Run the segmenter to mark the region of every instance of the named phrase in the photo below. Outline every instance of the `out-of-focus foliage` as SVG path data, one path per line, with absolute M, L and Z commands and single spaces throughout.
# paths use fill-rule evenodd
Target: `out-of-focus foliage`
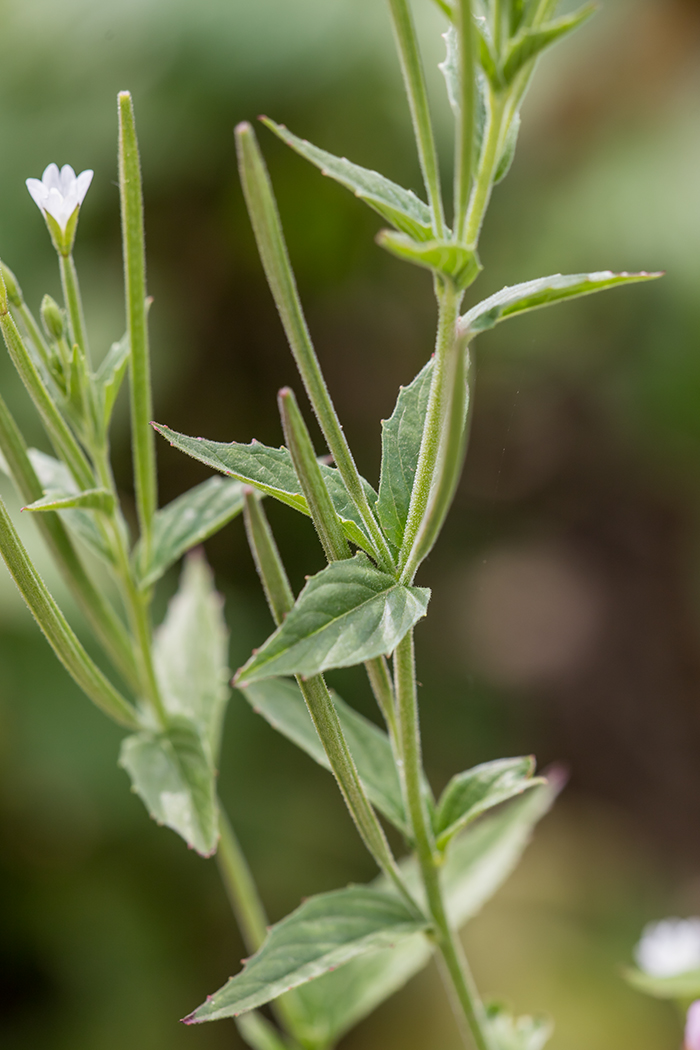
M 433 620 L 418 630 L 427 764 L 438 791 L 451 771 L 507 753 L 565 760 L 572 769 L 571 787 L 514 879 L 466 932 L 480 985 L 509 993 L 514 1011 L 545 1011 L 558 1019 L 552 1050 L 653 1050 L 680 1040 L 673 1016 L 625 986 L 618 974 L 646 920 L 700 909 L 700 659 L 698 653 L 698 485 L 700 458 L 700 197 L 698 190 L 700 16 L 693 0 L 609 0 L 602 12 L 543 64 L 527 101 L 515 164 L 495 194 L 481 249 L 489 284 L 475 284 L 472 301 L 541 273 L 667 269 L 665 280 L 515 320 L 480 338 L 473 440 L 460 493 L 443 539 L 418 582 L 433 589 Z M 421 190 L 385 10 L 373 0 L 0 0 L 0 255 L 15 271 L 32 306 L 60 291 L 51 245 L 23 181 L 54 161 L 97 172 L 81 218 L 76 256 L 85 288 L 92 346 L 98 356 L 123 335 L 116 165 L 116 91 L 128 87 L 134 95 L 143 158 L 158 418 L 182 433 L 205 433 L 220 441 L 281 443 L 274 394 L 296 378 L 258 261 L 234 172 L 233 125 L 263 111 L 319 146 Z M 243 952 L 212 865 L 187 852 L 175 835 L 153 828 L 116 764 L 120 736 L 73 689 L 2 575 L 0 582 L 0 793 L 3 1045 L 11 1049 L 122 1050 L 237 1046 L 233 1023 L 184 1030 L 174 1020 L 234 971 Z M 399 384 L 410 382 L 429 355 L 433 324 L 429 276 L 400 265 L 372 242 L 382 220 L 261 131 L 304 301 L 334 396 L 365 475 L 376 485 L 380 452 L 379 416 L 391 414 Z M 302 896 L 373 877 L 330 779 L 234 696 L 225 728 L 223 792 L 275 920 L 295 907 Z M 346 1044 L 365 1050 L 457 1045 L 438 982 L 427 974 L 350 1036 Z M 233 668 L 270 632 L 238 521 L 207 545 L 226 597 Z M 310 524 L 286 508 L 269 507 L 297 588 L 324 561 Z M 451 119 L 441 74 L 443 24 L 437 8 L 421 0 L 418 9 L 439 130 Z M 208 474 L 161 443 L 162 506 Z M 0 381 L 31 441 L 47 450 L 7 360 L 0 358 Z M 371 702 L 354 671 L 331 676 L 344 698 L 372 717 Z M 129 454 L 120 437 L 120 397 L 115 438 L 122 488 L 131 488 Z M 33 554 L 39 547 L 32 521 L 21 521 Z M 174 571 L 164 580 L 161 610 L 175 585 Z M 70 604 L 39 554 L 48 583 Z M 359 397 L 358 371 L 372 377 Z

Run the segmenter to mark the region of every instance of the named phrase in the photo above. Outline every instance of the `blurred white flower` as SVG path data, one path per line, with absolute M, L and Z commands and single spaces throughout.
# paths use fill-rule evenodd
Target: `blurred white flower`
M 30 178 L 26 180 L 28 190 L 38 207 L 52 216 L 64 232 L 68 222 L 76 208 L 82 204 L 93 177 L 93 170 L 87 169 L 76 176 L 74 169 L 69 165 L 64 165 L 60 170 L 54 162 L 46 167 L 41 180 Z
M 700 918 L 693 917 L 689 919 L 672 918 L 647 925 L 634 953 L 639 968 L 654 977 L 670 977 L 700 968 Z M 692 1046 L 700 1050 L 700 1041 Z M 700 1037 L 700 1026 L 698 1032 Z
M 700 1050 L 700 1000 L 697 1000 L 690 1005 L 687 1014 L 685 1032 L 685 1050 Z

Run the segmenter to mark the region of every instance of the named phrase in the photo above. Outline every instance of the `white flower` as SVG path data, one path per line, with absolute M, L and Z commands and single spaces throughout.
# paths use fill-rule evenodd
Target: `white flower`
M 700 1000 L 695 1000 L 688 1009 L 685 1030 L 685 1050 L 700 1050 Z
M 64 233 L 68 222 L 76 208 L 82 204 L 93 177 L 93 171 L 88 169 L 76 176 L 74 169 L 69 165 L 64 165 L 60 170 L 54 162 L 46 167 L 41 180 L 30 178 L 26 180 L 28 190 L 38 207 L 52 216 Z
M 673 918 L 647 925 L 634 952 L 638 967 L 653 977 L 670 977 L 700 968 L 700 918 L 693 917 L 688 920 Z

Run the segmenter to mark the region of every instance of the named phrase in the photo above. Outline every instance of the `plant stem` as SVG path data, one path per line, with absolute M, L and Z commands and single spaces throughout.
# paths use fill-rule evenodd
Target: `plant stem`
M 393 884 L 414 914 L 420 913 L 404 882 L 378 819 L 367 797 L 348 746 L 334 705 L 323 676 L 317 675 L 306 679 L 296 675 L 296 680 L 327 756 L 332 770 L 353 820 L 363 841 L 380 869 Z M 253 507 L 253 495 L 246 497 L 246 523 L 251 549 L 276 625 L 280 624 L 293 605 L 293 594 L 273 536 L 261 504 Z
M 93 662 L 75 635 L 29 558 L 12 523 L 4 503 L 0 498 L 0 552 L 18 588 L 31 612 L 59 659 L 77 683 L 90 699 L 117 723 L 131 729 L 139 729 L 139 722 L 136 711 L 121 695 Z
M 459 46 L 460 98 L 460 112 L 456 122 L 455 167 L 454 233 L 457 241 L 463 242 L 466 231 L 466 221 L 472 178 L 475 126 L 476 83 L 475 78 L 475 37 L 471 5 L 471 0 L 458 0 L 456 7 L 457 30 Z
M 232 827 L 220 804 L 219 806 L 220 843 L 216 856 L 218 868 L 247 950 L 252 954 L 260 948 L 267 935 L 268 919 L 248 864 Z
M 375 699 L 387 726 L 390 737 L 393 743 L 397 738 L 397 726 L 395 708 L 394 688 L 385 658 L 381 656 L 372 660 L 365 662 L 365 667 Z
M 403 759 L 402 774 L 406 805 L 413 832 L 417 856 L 430 912 L 434 925 L 434 936 L 458 1002 L 478 1050 L 492 1050 L 485 1028 L 485 1013 L 472 979 L 457 936 L 448 919 L 445 907 L 432 831 L 422 789 L 422 771 L 421 744 L 416 688 L 413 630 L 399 644 L 394 655 L 394 676 L 397 699 L 401 753 Z
M 507 101 L 505 93 L 495 91 L 489 86 L 489 103 L 487 109 L 487 121 L 484 144 L 475 178 L 465 222 L 465 243 L 468 248 L 475 250 L 492 190 L 493 182 L 503 143 L 503 117 Z
M 368 501 L 364 486 L 335 410 L 312 343 L 300 301 L 269 176 L 252 128 L 248 123 L 241 123 L 235 130 L 241 180 L 250 217 L 264 270 L 301 378 L 331 454 L 348 491 L 360 514 L 373 544 L 377 558 L 384 568 L 394 569 L 393 557 Z
M 389 0 L 398 53 L 410 108 L 421 168 L 433 218 L 433 226 L 436 237 L 441 238 L 445 236 L 445 226 L 438 161 L 429 109 L 426 84 L 413 20 L 408 0 Z
M 157 487 L 155 461 L 155 436 L 149 422 L 153 418 L 146 299 L 146 273 L 141 173 L 132 101 L 129 92 L 120 92 L 118 98 L 119 120 L 119 173 L 128 336 L 130 344 L 130 384 L 131 422 L 136 502 L 145 560 L 149 559 L 153 518 L 157 505 Z
M 63 575 L 85 616 L 113 663 L 133 689 L 137 683 L 137 673 L 130 639 L 121 621 L 89 577 L 58 514 L 50 512 L 38 515 L 37 523 Z M 24 440 L 4 401 L 0 398 L 0 448 L 7 462 L 14 482 L 23 500 L 27 503 L 34 502 L 45 494 L 29 458 Z
M 403 582 L 405 582 L 405 568 L 409 562 L 431 497 L 435 473 L 442 441 L 443 421 L 446 415 L 450 394 L 450 382 L 453 377 L 450 359 L 454 351 L 461 296 L 450 283 L 444 283 L 438 297 L 439 316 L 433 372 L 425 422 L 399 562 Z
M 68 312 L 69 332 L 71 340 L 71 346 L 77 344 L 89 366 L 90 360 L 82 302 L 77 274 L 72 254 L 65 256 L 59 253 L 61 279 L 65 304 Z

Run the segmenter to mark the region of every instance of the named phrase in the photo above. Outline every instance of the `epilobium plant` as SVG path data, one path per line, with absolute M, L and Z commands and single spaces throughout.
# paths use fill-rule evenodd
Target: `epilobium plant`
M 625 975 L 629 983 L 639 991 L 657 998 L 669 1000 L 675 1004 L 685 1020 L 685 1050 L 700 1050 L 700 918 L 694 917 L 687 919 L 669 918 L 646 926 L 634 952 L 637 968 L 627 970 Z
M 481 270 L 477 243 L 493 187 L 507 172 L 516 146 L 520 108 L 540 53 L 584 22 L 592 8 L 556 19 L 556 0 L 437 0 L 448 21 L 443 71 L 454 116 L 455 160 L 450 225 L 447 220 L 422 64 L 408 0 L 388 0 L 428 201 L 377 173 L 333 156 L 269 120 L 263 121 L 276 135 L 379 213 L 389 226 L 377 242 L 396 257 L 430 272 L 439 315 L 434 353 L 410 385 L 400 390 L 392 417 L 383 424 L 381 477 L 377 489 L 359 474 L 323 376 L 302 310 L 269 177 L 250 124 L 236 128 L 240 175 L 263 266 L 309 401 L 319 423 L 333 464 L 317 456 L 293 391 L 278 394 L 285 446 L 212 442 L 154 425 L 173 445 L 221 473 L 159 510 L 154 462 L 141 187 L 132 105 L 128 93 L 119 94 L 119 165 L 126 295 L 126 332 L 95 369 L 89 353 L 78 282 L 71 254 L 79 213 L 92 173 L 51 166 L 28 186 L 49 227 L 62 271 L 64 307 L 45 297 L 38 325 L 9 269 L 3 268 L 0 323 L 9 352 L 40 415 L 56 457 L 28 450 L 4 402 L 0 401 L 0 443 L 6 466 L 119 677 L 106 676 L 89 658 L 29 560 L 4 506 L 0 503 L 0 548 L 19 589 L 59 658 L 91 699 L 129 731 L 119 759 L 154 819 L 171 827 L 204 857 L 217 851 L 221 872 L 251 955 L 244 967 L 186 1019 L 189 1024 L 233 1016 L 253 1050 L 326 1049 L 436 955 L 460 1029 L 479 1050 L 541 1050 L 552 1028 L 546 1019 L 512 1017 L 502 1008 L 481 1003 L 457 933 L 505 879 L 557 791 L 557 778 L 534 777 L 530 757 L 505 758 L 456 774 L 437 800 L 423 772 L 413 641 L 413 627 L 426 615 L 430 595 L 415 579 L 438 537 L 455 493 L 466 451 L 474 364 L 470 347 L 478 334 L 519 313 L 655 275 L 602 272 L 540 278 L 507 288 L 463 312 L 463 297 Z M 257 712 L 334 775 L 353 820 L 380 873 L 373 883 L 314 896 L 270 930 L 255 885 L 215 793 L 220 731 L 226 694 L 226 633 L 219 599 L 202 556 L 190 556 L 163 624 L 153 633 L 150 610 L 154 585 L 174 561 L 242 511 L 252 554 L 277 628 L 238 672 L 234 683 Z M 279 500 L 312 519 L 329 564 L 294 596 L 264 512 L 264 496 Z M 109 421 L 120 384 L 128 370 L 138 535 L 134 543 L 119 505 L 109 460 Z M 324 672 L 363 663 L 386 728 L 381 730 L 327 689 Z M 94 584 L 80 557 L 84 545 L 103 559 L 119 590 L 114 603 Z M 402 834 L 407 854 L 398 858 L 390 848 L 380 816 Z M 271 1002 L 276 1025 L 257 1010 Z

